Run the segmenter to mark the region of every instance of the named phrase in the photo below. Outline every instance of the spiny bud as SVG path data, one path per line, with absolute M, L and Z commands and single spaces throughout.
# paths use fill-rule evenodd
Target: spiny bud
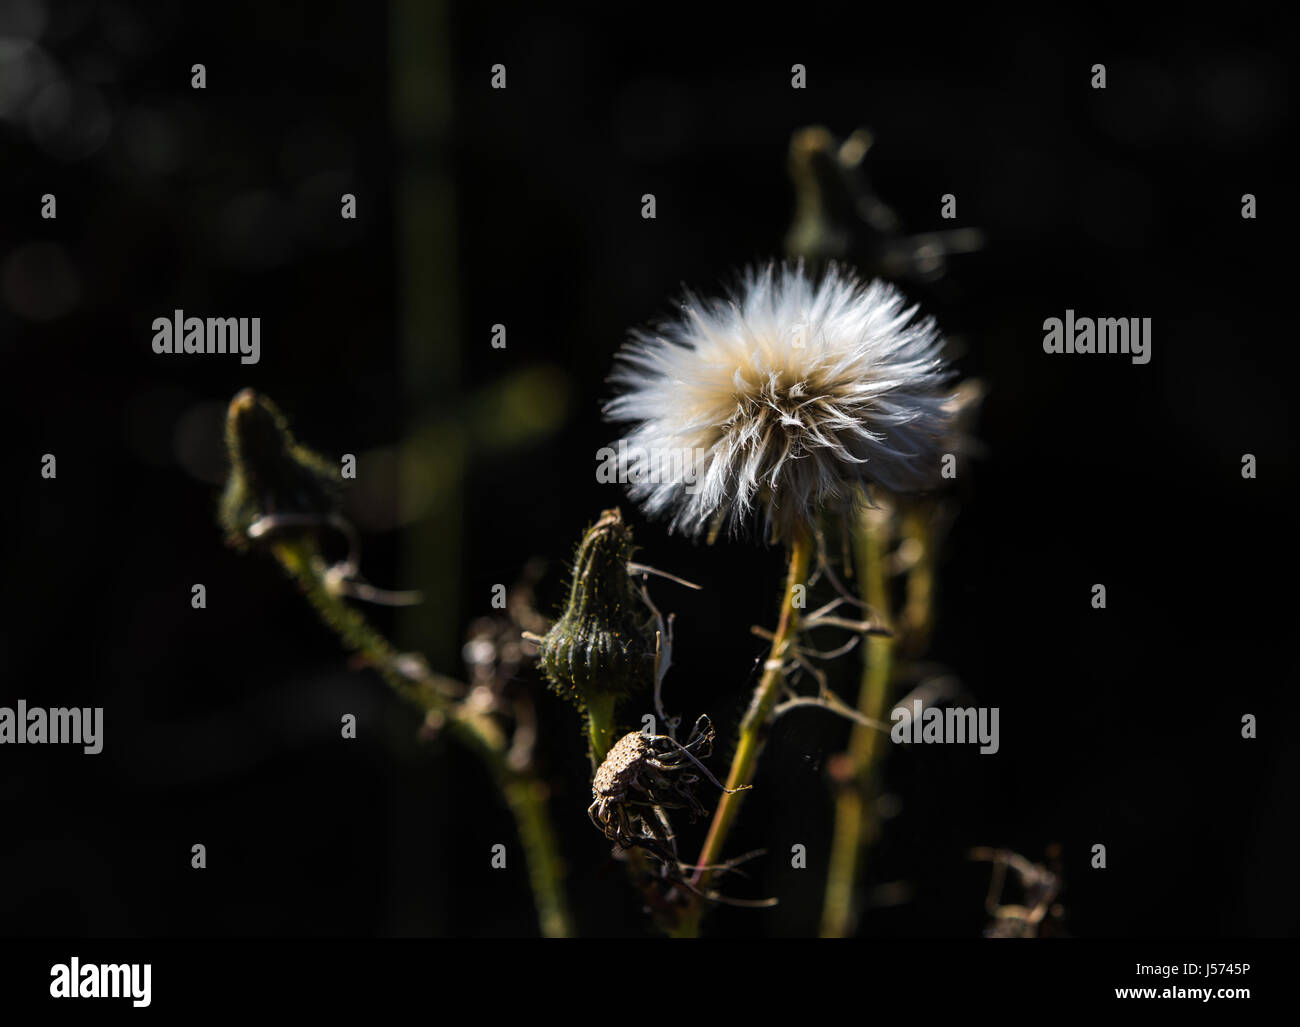
M 653 683 L 655 646 L 647 609 L 636 592 L 626 566 L 634 550 L 630 529 L 624 524 L 619 509 L 605 510 L 597 522 L 585 533 L 576 556 L 568 602 L 564 612 L 540 642 L 539 663 L 556 692 L 582 708 L 597 697 L 622 696 Z
M 272 525 L 278 531 L 309 529 L 312 523 L 322 524 L 338 512 L 338 472 L 326 460 L 296 442 L 282 413 L 271 400 L 247 388 L 235 396 L 227 410 L 226 439 L 231 468 L 220 508 L 220 520 L 232 545 L 242 548 Z

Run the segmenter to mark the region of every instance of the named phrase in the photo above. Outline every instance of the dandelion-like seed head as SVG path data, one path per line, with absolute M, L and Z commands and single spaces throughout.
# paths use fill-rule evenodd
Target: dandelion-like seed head
M 872 482 L 897 493 L 923 490 L 938 482 L 941 450 L 950 430 L 954 405 L 945 387 L 951 376 L 941 357 L 941 339 L 931 319 L 919 319 L 893 286 L 877 280 L 869 284 L 834 264 L 816 281 L 800 265 L 769 265 L 745 273 L 740 289 L 724 300 L 702 301 L 688 295 L 680 317 L 651 331 L 636 331 L 618 355 L 612 380 L 622 391 L 604 407 L 608 420 L 633 424 L 620 443 L 618 469 L 631 494 L 649 514 L 671 517 L 670 529 L 697 536 L 716 526 L 740 531 L 760 509 L 772 534 L 787 539 L 808 526 L 822 508 L 848 508 Z

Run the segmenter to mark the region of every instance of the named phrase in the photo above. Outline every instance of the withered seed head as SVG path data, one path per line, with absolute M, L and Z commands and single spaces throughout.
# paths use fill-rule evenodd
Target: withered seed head
M 539 663 L 555 691 L 581 708 L 597 696 L 624 696 L 653 682 L 655 647 L 646 609 L 637 594 L 626 566 L 634 550 L 630 529 L 624 524 L 619 509 L 604 511 L 596 523 L 586 531 L 576 555 L 567 607 L 540 642 Z
M 338 512 L 338 471 L 317 454 L 297 443 L 289 430 L 285 417 L 271 400 L 247 388 L 236 395 L 227 410 L 226 439 L 230 462 L 230 473 L 220 507 L 220 520 L 231 544 L 243 548 L 250 542 L 249 529 L 258 520 L 273 516 L 324 519 Z

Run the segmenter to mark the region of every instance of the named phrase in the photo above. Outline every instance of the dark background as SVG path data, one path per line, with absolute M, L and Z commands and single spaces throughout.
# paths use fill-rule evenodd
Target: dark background
M 793 129 L 871 127 L 870 180 L 911 231 L 940 230 L 939 196 L 956 193 L 960 224 L 984 230 L 985 249 L 953 259 L 941 280 L 903 284 L 961 345 L 960 371 L 989 385 L 978 431 L 987 453 L 955 487 L 960 512 L 944 547 L 933 659 L 961 678 L 965 703 L 1001 708 L 1002 751 L 994 758 L 956 747 L 890 749 L 885 781 L 901 807 L 870 859 L 869 884 L 905 883 L 908 901 L 867 912 L 861 931 L 872 936 L 978 936 L 988 869 L 965 859 L 971 845 L 1007 846 L 1035 860 L 1062 845 L 1066 931 L 1077 936 L 1284 936 L 1300 926 L 1294 796 L 1300 764 L 1288 727 L 1296 715 L 1289 490 L 1294 365 L 1282 145 L 1292 126 L 1291 71 L 1277 26 L 1261 22 L 1039 23 L 1005 15 L 721 17 L 509 15 L 489 5 L 453 5 L 426 39 L 377 4 L 144 5 L 0 3 L 0 341 L 6 373 L 6 514 L 0 704 L 105 706 L 105 753 L 92 759 L 64 746 L 0 749 L 0 933 L 7 935 L 492 935 L 536 932 L 520 860 L 504 875 L 487 865 L 492 843 L 515 844 L 511 823 L 475 760 L 453 746 L 416 743 L 417 719 L 344 654 L 270 563 L 226 549 L 215 523 L 224 403 L 245 384 L 275 397 L 305 440 L 328 455 L 364 454 L 349 510 L 364 530 L 369 579 L 431 593 L 415 620 L 378 610 L 376 620 L 454 675 L 465 627 L 535 555 L 552 561 L 540 595 L 548 613 L 561 597 L 564 559 L 600 509 L 622 502 L 649 562 L 704 584 L 702 593 L 655 588 L 679 619 L 669 708 L 709 713 L 730 737 L 764 647 L 747 629 L 772 620 L 782 558 L 754 541 L 697 547 L 634 515 L 618 487 L 595 483 L 595 450 L 617 437 L 598 415 L 612 356 L 628 328 L 669 313 L 683 283 L 709 294 L 739 265 L 779 255 L 794 202 L 784 162 Z M 742 892 L 781 896 L 777 911 L 719 910 L 709 929 L 723 933 L 814 934 L 831 825 L 824 761 L 843 746 L 848 726 L 814 710 L 779 721 L 731 847 L 771 850 Z M 577 720 L 540 687 L 545 769 L 583 933 L 642 934 L 637 903 L 585 815 L 589 793 Z M 262 316 L 262 362 L 152 354 L 150 321 L 179 307 L 201 315 Z M 1041 322 L 1069 307 L 1086 316 L 1152 317 L 1154 359 L 1044 355 Z M 393 47 L 413 47 L 443 118 L 415 145 L 395 134 Z M 402 507 L 396 443 L 430 423 L 456 453 L 420 502 Z M 408 539 L 436 522 L 443 547 L 433 565 L 404 558 Z M 408 267 L 412 230 L 444 263 Z M 432 216 L 412 214 L 410 182 L 438 198 Z M 524 376 L 515 403 L 491 399 L 511 374 Z M 360 739 L 339 740 L 341 713 L 358 714 Z M 793 843 L 808 846 L 809 870 L 786 870 Z M 358 195 L 359 219 L 338 218 L 343 191 Z M 1259 717 L 1259 740 L 1239 738 L 1243 713 Z M 189 869 L 193 843 L 207 844 L 209 869 Z M 1243 192 L 1259 197 L 1258 220 L 1239 217 Z M 58 196 L 58 221 L 39 218 L 44 192 Z M 190 90 L 193 62 L 207 64 L 208 89 Z M 190 609 L 192 583 L 207 585 L 208 609 Z M 1089 849 L 1105 843 L 1109 868 L 1089 869 Z M 1108 585 L 1108 609 L 1090 609 L 1094 582 Z M 808 88 L 790 89 L 792 63 L 808 66 Z M 44 452 L 58 456 L 57 480 L 39 478 Z M 496 62 L 508 66 L 508 89 L 488 88 Z M 639 217 L 644 192 L 657 195 L 657 220 Z M 1258 480 L 1240 478 L 1245 452 L 1258 456 Z M 1108 89 L 1088 87 L 1096 62 L 1107 64 Z M 496 322 L 509 326 L 505 351 L 488 344 Z

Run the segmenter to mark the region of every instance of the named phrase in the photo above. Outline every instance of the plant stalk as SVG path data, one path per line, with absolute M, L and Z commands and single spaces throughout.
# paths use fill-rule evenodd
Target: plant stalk
M 593 766 L 593 770 L 599 767 L 607 755 L 614 742 L 615 726 L 614 713 L 617 696 L 611 695 L 601 695 L 587 702 L 587 728 Z
M 403 667 L 402 658 L 387 639 L 370 625 L 364 616 L 327 587 L 323 573 L 323 562 L 309 541 L 283 541 L 272 546 L 272 554 L 298 586 L 324 622 L 338 635 L 345 647 L 364 656 L 398 695 L 421 710 L 429 720 L 444 720 L 449 732 L 483 759 L 501 791 L 515 821 L 525 857 L 542 935 L 546 937 L 570 937 L 574 932 L 563 887 L 564 868 L 547 806 L 547 788 L 534 774 L 512 768 L 507 761 L 507 738 L 490 716 L 467 709 L 454 698 L 465 689 L 460 683 L 421 669 L 416 677 Z
M 712 874 L 709 868 L 719 863 L 722 851 L 744 798 L 743 788 L 752 782 L 770 718 L 785 682 L 784 665 L 788 651 L 796 638 L 800 614 L 796 602 L 797 587 L 805 585 L 808 577 L 813 546 L 810 532 L 805 527 L 790 541 L 788 574 L 777 627 L 763 672 L 739 729 L 739 737 L 726 783 L 728 790 L 720 799 L 699 857 L 692 883 L 700 892 L 706 889 Z M 680 935 L 690 935 L 698 930 L 698 900 L 688 917 L 684 917 Z
M 856 927 L 856 886 L 865 851 L 874 839 L 878 827 L 872 807 L 877 770 L 885 748 L 885 739 L 879 730 L 854 721 L 844 764 L 838 775 L 840 785 L 835 804 L 835 819 L 821 928 L 822 937 L 847 937 Z M 887 625 L 892 624 L 886 552 L 891 520 L 888 511 L 862 510 L 853 532 L 855 559 L 866 605 Z M 876 722 L 886 721 L 896 641 L 893 635 L 871 635 L 866 642 L 857 711 Z

